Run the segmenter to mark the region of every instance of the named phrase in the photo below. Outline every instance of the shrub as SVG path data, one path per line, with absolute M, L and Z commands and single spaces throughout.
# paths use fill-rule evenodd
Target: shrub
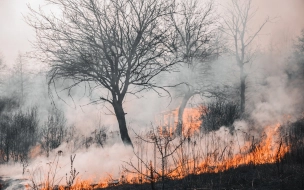
M 21 111 L 14 113 L 4 113 L 1 115 L 0 130 L 0 154 L 3 161 L 9 162 L 11 157 L 15 161 L 24 161 L 27 157 L 31 147 L 35 145 L 37 140 L 38 121 L 37 116 L 37 108 L 34 107 L 25 112 Z
M 238 103 L 222 100 L 216 100 L 210 103 L 208 103 L 206 107 L 202 106 L 201 112 L 202 112 L 201 116 L 202 122 L 202 126 L 201 128 L 203 132 L 208 132 L 218 130 L 221 126 L 225 126 L 231 128 L 229 129 L 233 130 L 233 126 L 232 126 L 235 120 L 240 118 L 240 114 L 239 105 Z
M 67 131 L 66 120 L 64 114 L 60 111 L 56 109 L 53 109 L 51 113 L 49 113 L 48 119 L 44 124 L 43 128 L 41 129 L 40 136 L 41 137 L 40 142 L 42 148 L 46 153 L 47 157 L 48 157 L 51 150 L 55 149 L 60 146 L 64 139 L 67 135 Z
M 288 126 L 286 127 L 287 131 L 283 132 L 287 134 L 285 140 L 286 142 L 289 146 L 289 152 L 286 154 L 285 159 L 287 159 L 288 162 L 295 162 L 303 164 L 304 162 L 304 118 L 298 120 L 297 121 L 292 123 Z

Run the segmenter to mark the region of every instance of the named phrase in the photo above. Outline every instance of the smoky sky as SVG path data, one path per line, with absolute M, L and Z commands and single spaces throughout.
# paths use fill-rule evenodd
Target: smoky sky
M 297 35 L 298 35 L 302 28 L 304 28 L 304 0 L 288 0 L 290 1 L 282 0 L 253 0 L 253 4 L 258 10 L 257 14 L 255 19 L 257 23 L 267 17 L 275 18 L 274 22 L 266 26 L 262 33 L 263 34 L 260 38 L 260 43 L 264 45 L 271 43 L 276 46 L 283 46 Z M 0 0 L 0 52 L 6 64 L 13 65 L 19 52 L 24 53 L 31 50 L 31 46 L 30 41 L 34 40 L 35 34 L 33 30 L 24 22 L 23 16 L 28 14 L 27 3 L 36 8 L 45 1 L 41 0 Z M 217 0 L 219 11 L 221 14 L 221 6 L 225 6 L 229 0 Z
M 253 0 L 253 8 L 258 10 L 251 24 L 252 30 L 265 20 L 267 17 L 271 18 L 271 22 L 267 24 L 258 37 L 257 42 L 260 46 L 262 50 L 268 50 L 270 45 L 277 49 L 284 49 L 285 46 L 289 46 L 304 27 L 304 1 L 302 0 Z M 25 53 L 32 50 L 30 42 L 35 40 L 35 33 L 33 29 L 25 23 L 25 19 L 24 16 L 27 16 L 29 11 L 27 5 L 29 5 L 36 9 L 45 4 L 44 0 L 0 0 L 0 54 L 4 61 L 4 63 L 10 67 L 15 63 L 18 53 Z M 230 0 L 215 0 L 216 8 L 220 15 L 222 14 Z M 125 107 L 131 109 L 127 109 L 128 117 L 132 114 L 137 107 L 152 107 L 144 104 L 136 106 L 127 106 L 130 104 L 134 105 L 134 101 L 130 103 L 126 102 Z M 33 63 L 34 67 L 40 67 L 40 64 L 36 64 L 37 60 L 28 61 Z M 160 109 L 164 109 L 168 104 L 164 104 Z M 67 114 L 67 118 L 70 116 L 74 114 Z M 158 103 L 156 107 L 160 106 Z M 149 97 L 147 94 L 145 96 Z
M 30 40 L 34 40 L 35 32 L 24 22 L 24 16 L 26 16 L 28 12 L 27 3 L 31 4 L 33 7 L 37 7 L 40 2 L 44 2 L 41 0 L 0 0 L 0 53 L 3 58 L 5 63 L 9 66 L 15 63 L 18 53 L 25 53 L 31 50 L 31 45 Z

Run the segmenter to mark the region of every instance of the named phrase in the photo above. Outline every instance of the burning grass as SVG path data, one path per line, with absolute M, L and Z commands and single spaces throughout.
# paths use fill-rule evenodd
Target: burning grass
M 304 143 L 304 118 L 291 124 L 290 117 L 286 117 L 286 123 L 277 123 L 265 126 L 258 126 L 253 123 L 242 121 L 235 121 L 233 128 L 221 127 L 217 130 L 201 130 L 202 123 L 200 115 L 202 108 L 187 108 L 183 120 L 184 130 L 181 137 L 173 133 L 177 122 L 177 110 L 170 113 L 166 113 L 160 126 L 140 133 L 133 136 L 134 150 L 119 146 L 92 147 L 77 152 L 79 161 L 74 163 L 75 157 L 71 157 L 69 167 L 68 153 L 59 149 L 53 151 L 57 156 L 52 160 L 42 158 L 45 162 L 40 163 L 41 168 L 27 172 L 30 181 L 27 186 L 28 189 L 93 189 L 112 188 L 120 186 L 133 186 L 147 184 L 153 189 L 164 189 L 179 181 L 185 181 L 196 176 L 220 176 L 233 171 L 243 171 L 239 168 L 261 168 L 268 166 L 276 171 L 279 181 L 285 179 L 284 166 L 287 160 L 298 174 L 302 172 Z M 33 146 L 28 158 L 32 159 L 40 155 L 40 146 Z M 26 161 L 22 170 L 33 168 L 34 164 Z M 205 186 L 196 181 L 195 187 Z M 93 164 L 86 163 L 89 158 Z M 252 177 L 258 179 L 256 172 Z M 130 160 L 122 160 L 129 156 Z M 214 120 L 211 116 L 209 122 Z M 296 160 L 296 164 L 291 160 Z M 297 163 L 301 163 L 300 168 Z M 118 167 L 113 169 L 113 165 Z M 210 183 L 208 187 L 213 187 Z M 98 165 L 103 167 L 94 167 Z
M 280 133 L 282 125 L 278 124 L 266 126 L 260 137 L 255 137 L 244 131 L 240 128 L 237 128 L 232 135 L 227 129 L 222 128 L 218 131 L 204 134 L 197 132 L 190 132 L 188 136 L 180 137 L 176 136 L 166 128 L 160 128 L 150 131 L 144 136 L 137 135 L 134 150 L 135 160 L 134 158 L 129 162 L 125 162 L 124 169 L 120 174 L 120 179 L 114 179 L 110 173 L 108 179 L 107 177 L 97 181 L 91 180 L 82 180 L 78 177 L 73 184 L 66 186 L 54 186 L 51 188 L 47 185 L 39 189 L 93 189 L 110 188 L 117 185 L 136 184 L 152 184 L 151 189 L 156 184 L 163 184 L 159 186 L 164 190 L 164 184 L 169 180 L 182 180 L 194 175 L 197 176 L 207 174 L 225 173 L 230 170 L 237 170 L 237 168 L 250 166 L 257 167 L 263 165 L 280 163 L 290 148 Z M 47 180 L 44 184 L 48 184 Z

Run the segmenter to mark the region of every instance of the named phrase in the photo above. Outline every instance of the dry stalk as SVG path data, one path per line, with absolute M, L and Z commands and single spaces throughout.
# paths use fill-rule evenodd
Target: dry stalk
M 70 158 L 71 166 L 70 175 L 68 179 L 68 175 L 66 172 L 66 181 L 68 189 L 70 189 L 74 182 L 76 178 L 79 173 L 79 171 L 78 173 L 74 167 L 73 169 L 73 165 L 76 155 L 76 153 L 73 157 L 71 154 Z

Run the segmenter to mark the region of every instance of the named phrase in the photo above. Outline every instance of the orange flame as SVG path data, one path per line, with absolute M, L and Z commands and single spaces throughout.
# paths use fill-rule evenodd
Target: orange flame
M 242 146 L 235 147 L 236 145 L 231 141 L 223 148 L 218 148 L 208 151 L 204 154 L 198 155 L 193 154 L 192 158 L 186 155 L 177 156 L 177 161 L 166 170 L 166 176 L 175 179 L 180 179 L 190 174 L 213 173 L 222 172 L 243 165 L 257 165 L 278 162 L 289 151 L 289 147 L 285 144 L 281 138 L 279 130 L 281 126 L 279 122 L 278 124 L 266 126 L 264 129 L 262 138 L 257 141 L 253 139 L 247 139 Z M 114 186 L 127 183 L 129 184 L 150 182 L 158 180 L 154 177 L 151 178 L 145 177 L 141 174 L 128 174 L 124 173 L 119 180 L 114 180 L 110 177 L 106 179 L 102 179 L 94 185 L 92 180 L 85 180 L 77 179 L 75 184 L 68 189 L 74 190 L 83 189 L 89 189 L 104 188 L 110 186 Z M 191 131 L 190 136 L 192 139 L 196 135 L 195 131 L 199 131 L 202 122 L 199 119 L 201 113 L 198 108 L 186 108 L 183 119 L 184 121 L 183 127 Z M 167 114 L 161 119 L 165 127 L 164 127 L 159 131 L 159 135 L 162 135 L 164 129 L 171 134 L 172 130 L 176 127 L 177 121 L 177 110 L 174 111 Z M 195 141 L 192 144 L 189 141 L 187 145 L 190 146 L 187 150 L 195 149 L 195 146 L 208 146 L 205 144 L 199 144 Z M 146 171 L 142 172 L 149 176 L 150 168 L 146 168 Z M 184 150 L 180 150 L 181 154 L 184 154 L 186 147 L 184 147 Z M 59 189 L 66 189 L 62 185 Z M 150 161 L 150 166 L 152 169 L 152 161 Z M 158 169 L 157 173 L 162 173 Z
M 201 114 L 200 107 L 196 107 L 198 108 L 186 108 L 184 109 L 183 118 L 183 131 L 184 135 L 188 134 L 192 134 L 196 132 L 198 132 L 202 122 L 200 118 Z M 161 133 L 164 131 L 170 132 L 170 135 L 175 130 L 178 123 L 178 109 L 174 109 L 176 110 L 165 112 L 164 112 L 158 115 L 157 122 L 158 126 L 162 127 L 161 128 L 159 132 Z

